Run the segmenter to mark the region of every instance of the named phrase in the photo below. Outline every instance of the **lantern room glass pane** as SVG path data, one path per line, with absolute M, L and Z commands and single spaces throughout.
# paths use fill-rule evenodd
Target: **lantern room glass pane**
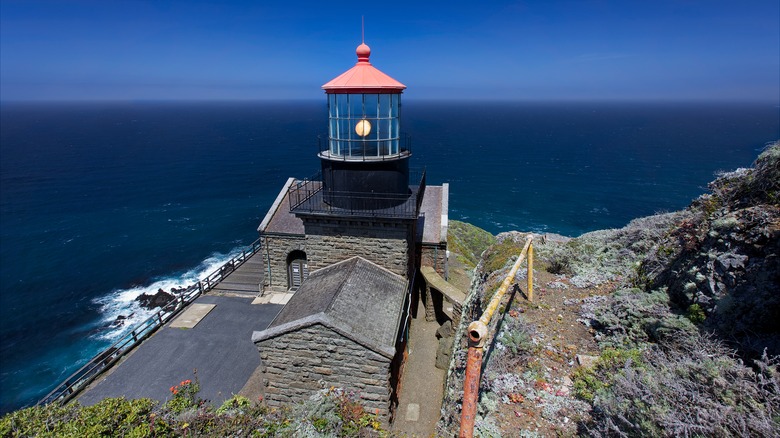
M 399 154 L 400 98 L 399 94 L 335 94 L 328 94 L 329 118 L 329 146 L 328 151 L 330 155 L 348 158 L 380 158 Z M 356 128 L 361 120 L 365 120 L 371 125 L 368 135 L 362 137 L 356 132 Z
M 377 118 L 378 102 L 378 95 L 374 94 L 364 94 L 364 111 L 363 113 L 366 118 Z
M 380 94 L 379 97 L 379 107 L 378 116 L 383 118 L 387 117 L 391 117 L 391 104 L 393 95 L 389 94 Z

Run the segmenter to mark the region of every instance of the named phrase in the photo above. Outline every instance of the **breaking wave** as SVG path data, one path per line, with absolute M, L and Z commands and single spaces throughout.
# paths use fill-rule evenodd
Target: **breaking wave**
M 105 296 L 95 299 L 94 303 L 100 306 L 99 310 L 102 316 L 99 322 L 99 328 L 94 335 L 97 339 L 105 341 L 116 341 L 129 330 L 153 315 L 157 309 L 147 309 L 139 305 L 137 298 L 144 294 L 153 295 L 162 290 L 169 293 L 178 289 L 184 289 L 205 278 L 241 252 L 243 248 L 238 247 L 226 254 L 215 253 L 205 259 L 195 267 L 180 274 L 161 277 L 150 284 L 115 290 Z

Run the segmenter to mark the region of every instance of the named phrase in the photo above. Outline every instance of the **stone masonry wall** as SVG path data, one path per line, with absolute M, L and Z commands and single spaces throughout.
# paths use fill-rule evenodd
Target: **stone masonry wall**
M 304 236 L 293 236 L 263 235 L 261 252 L 264 272 L 264 280 L 263 289 L 284 291 L 288 288 L 287 257 L 292 251 L 297 250 L 306 251 Z M 270 276 L 269 273 L 269 255 L 270 257 Z
M 438 245 L 428 244 L 421 244 L 421 266 L 429 266 L 434 268 L 439 275 L 446 279 L 448 278 L 447 259 L 446 255 L 447 247 L 446 243 L 442 243 Z
M 410 222 L 394 221 L 369 221 L 330 219 L 315 219 L 307 218 L 304 222 L 306 230 L 306 248 L 310 272 L 354 256 L 360 256 L 399 275 L 407 278 L 410 268 L 411 255 L 410 238 L 413 226 Z
M 387 420 L 390 413 L 391 390 L 389 382 L 390 376 L 390 360 L 319 324 L 317 324 L 270 339 L 258 343 L 264 373 L 265 399 L 269 405 L 276 406 L 305 400 L 320 389 L 331 387 L 340 387 L 357 392 L 364 407 L 370 412 L 378 411 L 379 415 Z

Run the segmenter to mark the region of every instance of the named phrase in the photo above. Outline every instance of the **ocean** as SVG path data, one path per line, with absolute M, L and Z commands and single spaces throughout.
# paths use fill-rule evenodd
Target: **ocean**
M 325 98 L 320 101 L 278 102 L 183 102 L 3 103 L 0 107 L 0 412 L 6 412 L 34 403 L 122 333 L 110 324 L 121 314 L 138 323 L 148 315 L 132 301 L 142 293 L 188 285 L 205 275 L 257 238 L 256 228 L 288 176 L 306 177 L 319 170 L 317 137 L 327 131 Z M 450 218 L 469 222 L 495 233 L 512 230 L 558 233 L 573 236 L 597 229 L 621 227 L 633 218 L 683 208 L 704 191 L 717 172 L 749 166 L 767 143 L 780 138 L 780 108 L 774 103 L 625 103 L 581 102 L 529 103 L 458 101 L 427 102 L 407 99 L 402 107 L 402 129 L 412 136 L 413 167 L 426 167 L 428 184 L 450 183 Z

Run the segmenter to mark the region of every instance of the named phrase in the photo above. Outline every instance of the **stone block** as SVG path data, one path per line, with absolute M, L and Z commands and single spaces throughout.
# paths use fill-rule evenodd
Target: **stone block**
M 333 374 L 333 370 L 331 368 L 325 367 L 315 367 L 311 370 L 314 372 L 323 375 L 331 375 Z

